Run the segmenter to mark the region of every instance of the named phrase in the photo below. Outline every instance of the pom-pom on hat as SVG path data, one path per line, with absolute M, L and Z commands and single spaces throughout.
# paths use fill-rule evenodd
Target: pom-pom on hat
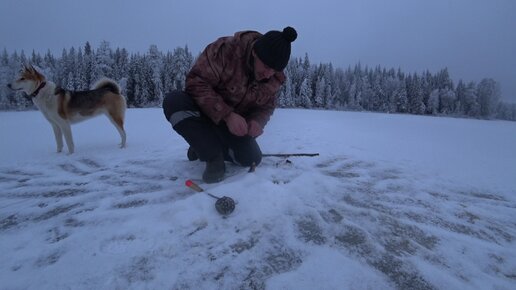
M 254 51 L 263 63 L 277 71 L 282 71 L 287 65 L 290 57 L 291 49 L 291 42 L 295 41 L 297 37 L 297 33 L 295 29 L 291 27 L 285 27 L 282 32 L 274 30 L 268 32 L 259 38 L 254 45 Z

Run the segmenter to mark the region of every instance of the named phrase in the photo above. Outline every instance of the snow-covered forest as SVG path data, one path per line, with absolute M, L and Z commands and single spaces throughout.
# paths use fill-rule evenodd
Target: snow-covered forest
M 336 68 L 330 63 L 312 64 L 307 54 L 302 58 L 293 57 L 286 69 L 287 81 L 280 92 L 279 107 L 291 107 L 418 114 L 480 118 L 492 118 L 516 121 L 516 104 L 505 103 L 500 100 L 501 96 L 500 86 L 495 80 L 488 78 L 483 79 L 478 83 L 459 80 L 456 84 L 445 68 L 435 73 L 428 71 L 421 73 L 406 73 L 400 69 L 363 66 L 359 64 L 345 68 Z M 33 108 L 32 102 L 21 93 L 10 91 L 5 85 L 15 78 L 23 64 L 29 63 L 38 67 L 49 79 L 70 90 L 86 90 L 98 79 L 105 76 L 119 81 L 130 107 L 159 107 L 164 94 L 172 90 L 184 88 L 185 76 L 194 61 L 194 57 L 187 47 L 178 47 L 171 52 L 162 52 L 155 45 L 151 45 L 146 53 L 130 53 L 124 48 L 111 48 L 109 42 L 103 41 L 96 50 L 87 41 L 84 47 L 63 49 L 61 56 L 56 57 L 49 51 L 43 55 L 33 51 L 31 55 L 26 55 L 24 51 L 9 53 L 5 48 L 0 56 L 0 110 L 21 110 Z

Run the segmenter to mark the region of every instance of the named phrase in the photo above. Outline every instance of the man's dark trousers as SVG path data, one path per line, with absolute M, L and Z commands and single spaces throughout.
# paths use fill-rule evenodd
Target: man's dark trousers
M 225 160 L 237 163 L 243 166 L 250 166 L 254 162 L 257 166 L 261 161 L 262 153 L 254 137 L 247 136 L 239 137 L 230 133 L 224 121 L 222 121 L 217 125 L 210 119 L 202 113 L 200 109 L 190 96 L 182 91 L 173 91 L 165 96 L 163 100 L 163 109 L 165 117 L 172 125 L 173 129 L 184 138 L 193 149 L 201 161 L 211 161 L 222 153 Z

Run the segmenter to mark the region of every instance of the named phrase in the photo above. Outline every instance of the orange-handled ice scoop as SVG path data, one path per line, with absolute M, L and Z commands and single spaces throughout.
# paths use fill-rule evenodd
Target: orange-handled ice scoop
M 216 211 L 223 215 L 228 215 L 234 211 L 235 207 L 235 201 L 231 198 L 226 196 L 220 197 L 214 195 L 210 193 L 205 191 L 201 187 L 191 180 L 186 180 L 185 185 L 193 190 L 197 192 L 203 192 L 210 196 L 211 197 L 217 199 L 216 203 L 215 204 Z

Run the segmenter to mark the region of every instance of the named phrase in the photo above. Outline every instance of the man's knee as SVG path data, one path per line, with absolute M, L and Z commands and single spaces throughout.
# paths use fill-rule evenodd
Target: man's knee
M 258 145 L 254 139 L 249 142 L 244 146 L 240 146 L 240 148 L 235 148 L 234 156 L 235 161 L 239 164 L 243 166 L 250 166 L 254 163 L 256 165 L 260 164 L 262 159 L 262 153 Z
M 165 117 L 168 121 L 170 119 L 171 115 L 179 111 L 187 111 L 198 110 L 191 97 L 183 91 L 176 90 L 166 94 L 163 100 L 162 106 Z
M 201 115 L 199 107 L 194 103 L 192 99 L 189 95 L 182 91 L 173 91 L 165 96 L 163 100 L 163 109 L 165 117 L 172 125 L 174 127 L 180 122 L 188 118 L 195 117 L 199 118 Z
M 258 165 L 260 164 L 262 159 L 262 155 L 261 152 L 254 152 L 254 154 L 249 154 L 236 157 L 237 161 L 241 166 L 248 167 L 252 165 L 254 162 L 254 165 Z

